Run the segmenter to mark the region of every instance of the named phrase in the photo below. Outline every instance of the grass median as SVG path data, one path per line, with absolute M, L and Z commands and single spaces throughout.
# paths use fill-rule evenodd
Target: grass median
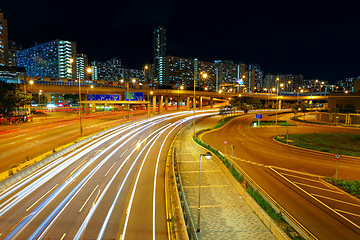
M 297 134 L 281 135 L 274 137 L 275 140 L 280 142 L 299 147 L 329 153 L 347 155 L 351 156 L 360 157 L 360 134 L 340 133 L 313 133 L 311 134 Z

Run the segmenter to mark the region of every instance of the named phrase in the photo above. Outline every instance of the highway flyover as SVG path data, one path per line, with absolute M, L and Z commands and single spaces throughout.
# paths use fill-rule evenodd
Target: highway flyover
M 335 176 L 336 161 L 333 154 L 321 153 L 297 148 L 278 143 L 273 140 L 273 136 L 286 134 L 288 128 L 290 134 L 302 133 L 323 132 L 333 133 L 337 132 L 360 133 L 360 129 L 355 129 L 338 127 L 306 124 L 289 127 L 251 127 L 250 123 L 255 120 L 255 115 L 246 115 L 235 119 L 224 127 L 204 134 L 202 140 L 222 152 L 226 152 L 230 160 L 232 156 L 231 145 L 235 146 L 233 152 L 234 160 L 261 188 L 283 208 L 283 212 L 287 212 L 297 220 L 297 225 L 306 229 L 309 233 L 310 239 L 360 239 L 360 201 L 320 179 L 324 176 Z M 342 156 L 339 162 L 338 176 L 344 178 L 359 179 L 360 173 L 360 158 Z M 223 141 L 227 140 L 226 146 Z
M 58 158 L 7 188 L 0 193 L 0 239 L 168 239 L 168 234 L 165 204 L 164 185 L 165 163 L 170 142 L 180 128 L 192 121 L 193 112 L 178 112 L 151 117 L 121 125 L 103 133 L 94 140 Z

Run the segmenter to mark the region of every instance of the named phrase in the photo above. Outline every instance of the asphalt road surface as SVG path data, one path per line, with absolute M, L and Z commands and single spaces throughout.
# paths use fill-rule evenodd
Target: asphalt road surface
M 284 211 L 286 211 L 297 220 L 299 226 L 304 226 L 314 238 L 323 239 L 360 239 L 360 201 L 330 185 L 320 178 L 324 176 L 335 176 L 336 162 L 333 154 L 321 153 L 290 147 L 273 141 L 273 136 L 286 134 L 288 129 L 291 134 L 302 133 L 325 132 L 331 133 L 340 132 L 360 133 L 359 129 L 306 124 L 290 127 L 250 127 L 250 123 L 255 120 L 254 114 L 235 119 L 223 128 L 207 133 L 202 136 L 203 141 L 210 145 L 227 154 L 228 158 L 232 160 L 232 152 L 231 145 L 235 146 L 233 152 L 234 160 L 266 193 L 283 207 Z M 353 179 L 359 179 L 360 173 L 360 158 L 342 156 L 339 162 L 338 177 Z M 278 115 L 278 119 L 283 118 L 289 118 L 289 115 Z M 224 146 L 224 140 L 229 141 Z
M 58 114 L 48 113 L 48 118 L 42 117 L 42 120 L 35 119 L 34 123 L 27 123 L 9 126 L 0 126 L 0 172 L 7 171 L 11 167 L 19 165 L 29 159 L 35 158 L 40 155 L 74 141 L 80 137 L 80 127 L 78 115 L 61 113 Z M 84 115 L 82 119 L 83 131 L 83 135 L 86 136 L 118 125 L 127 122 L 127 112 L 117 112 L 113 113 L 101 113 Z M 130 115 L 132 120 L 147 116 L 147 112 L 143 111 L 139 111 Z
M 80 147 L 45 166 L 0 193 L 0 239 L 7 239 L 168 239 L 165 208 L 164 182 L 165 166 L 168 149 L 172 139 L 181 127 L 190 122 L 194 116 L 192 112 L 180 112 L 152 117 L 121 125 L 102 135 L 95 140 Z

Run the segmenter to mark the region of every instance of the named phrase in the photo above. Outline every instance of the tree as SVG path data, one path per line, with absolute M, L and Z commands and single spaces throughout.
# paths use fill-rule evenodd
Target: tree
M 292 110 L 296 116 L 296 113 L 297 115 L 300 106 L 299 103 L 295 103 L 291 105 Z
M 257 109 L 261 107 L 262 105 L 260 100 L 252 97 L 246 97 L 248 96 L 242 97 L 240 97 L 236 96 L 232 98 L 229 103 L 232 108 L 240 109 L 244 111 L 245 115 L 250 109 Z
M 31 102 L 32 97 L 26 94 L 21 90 L 19 85 L 18 84 L 14 84 L 3 82 L 5 81 L 0 81 L 0 112 L 3 116 L 7 116 L 11 114 L 13 110 L 20 107 L 25 105 L 29 105 Z

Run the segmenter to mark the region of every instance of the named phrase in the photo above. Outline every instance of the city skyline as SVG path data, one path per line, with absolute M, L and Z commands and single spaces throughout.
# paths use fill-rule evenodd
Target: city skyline
M 113 57 L 121 59 L 124 66 L 132 68 L 139 68 L 148 63 L 153 63 L 153 32 L 156 27 L 163 26 L 167 33 L 167 55 L 183 57 L 195 57 L 202 61 L 231 60 L 235 62 L 258 63 L 265 73 L 281 74 L 302 74 L 308 79 L 316 78 L 334 83 L 345 78 L 360 76 L 356 60 L 359 47 L 356 43 L 355 26 L 360 22 L 357 14 L 358 4 L 350 4 L 346 6 L 338 6 L 315 4 L 304 4 L 295 6 L 276 3 L 271 5 L 263 3 L 257 5 L 246 2 L 230 2 L 217 8 L 207 5 L 189 5 L 186 1 L 181 4 L 176 2 L 156 1 L 151 3 L 140 1 L 109 7 L 110 3 L 105 1 L 102 6 L 92 2 L 78 1 L 70 7 L 57 5 L 50 3 L 46 5 L 36 1 L 31 3 L 23 1 L 21 8 L 10 2 L 5 3 L 0 6 L 8 21 L 9 40 L 14 40 L 25 48 L 32 47 L 36 42 L 43 43 L 57 38 L 77 42 L 78 51 L 87 54 L 91 60 L 104 61 Z

